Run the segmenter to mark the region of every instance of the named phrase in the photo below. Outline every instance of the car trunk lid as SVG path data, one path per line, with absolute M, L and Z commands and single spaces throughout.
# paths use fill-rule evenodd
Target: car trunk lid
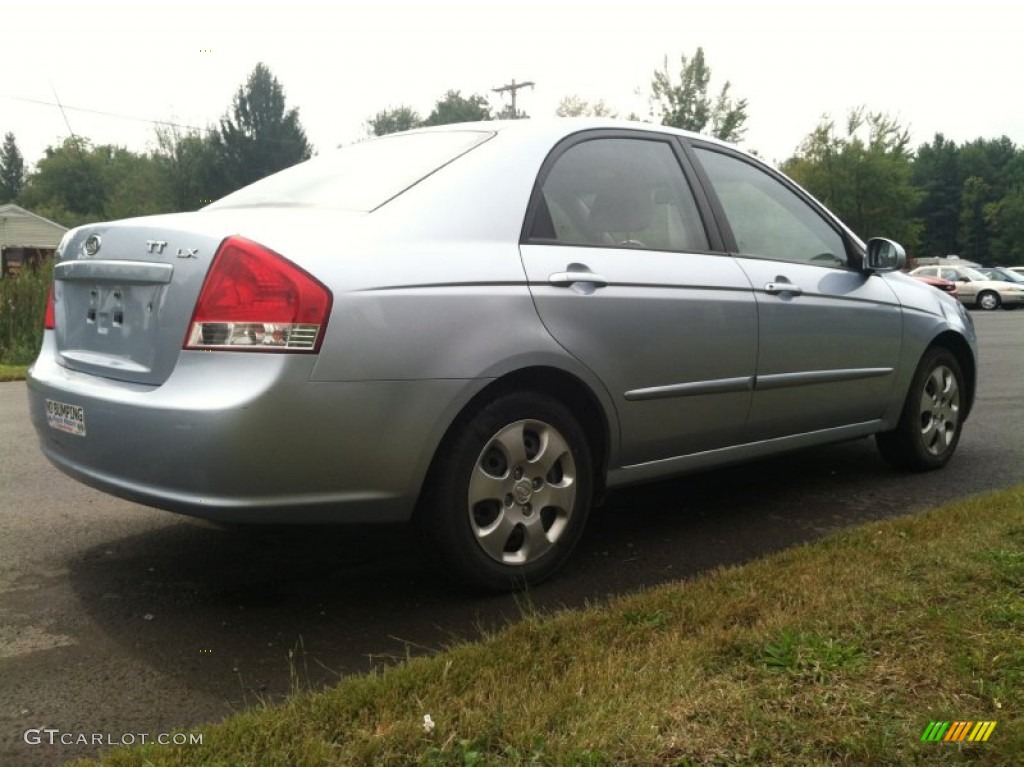
M 170 216 L 87 226 L 74 230 L 62 250 L 54 270 L 55 328 L 57 350 L 61 363 L 68 368 L 123 381 L 155 385 L 165 381 L 176 363 L 204 277 L 223 237 L 174 225 L 180 218 Z

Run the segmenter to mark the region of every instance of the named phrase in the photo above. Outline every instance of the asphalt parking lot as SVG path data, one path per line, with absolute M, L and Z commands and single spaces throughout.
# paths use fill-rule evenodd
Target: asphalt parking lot
M 400 529 L 223 529 L 108 497 L 66 478 L 43 460 L 28 419 L 24 383 L 0 384 L 0 720 L 0 765 L 64 763 L 96 751 L 94 745 L 26 744 L 26 729 L 51 728 L 72 734 L 157 734 L 192 727 L 287 693 L 295 683 L 316 686 L 418 653 L 428 652 L 516 619 L 524 597 L 469 597 L 436 581 L 420 562 L 417 544 Z M 981 342 L 981 375 L 978 398 L 955 459 L 941 473 L 903 475 L 882 464 L 871 441 L 865 440 L 619 492 L 594 514 L 579 551 L 559 578 L 528 595 L 531 605 L 542 609 L 575 606 L 747 560 L 866 521 L 905 514 L 952 499 L 1024 482 L 1024 312 L 974 313 Z

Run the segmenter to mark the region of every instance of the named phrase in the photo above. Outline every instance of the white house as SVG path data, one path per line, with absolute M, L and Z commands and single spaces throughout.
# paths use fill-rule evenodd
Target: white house
M 41 264 L 46 258 L 51 258 L 67 228 L 12 203 L 0 205 L 0 277 L 17 274 L 27 264 Z

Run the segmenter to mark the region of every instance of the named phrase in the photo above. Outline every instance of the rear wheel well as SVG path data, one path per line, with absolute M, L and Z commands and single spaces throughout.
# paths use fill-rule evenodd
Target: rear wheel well
M 963 374 L 967 390 L 966 405 L 963 416 L 966 420 L 973 405 L 976 388 L 977 369 L 974 357 L 970 347 L 962 336 L 952 331 L 946 331 L 933 340 L 929 347 L 940 347 L 948 350 L 955 356 Z
M 434 461 L 443 453 L 453 434 L 460 430 L 484 404 L 510 392 L 532 391 L 546 394 L 558 400 L 577 418 L 587 437 L 594 463 L 594 499 L 600 502 L 604 489 L 604 485 L 610 450 L 610 427 L 603 408 L 590 388 L 575 376 L 559 369 L 546 367 L 532 367 L 515 371 L 492 382 L 469 401 L 449 427 L 439 445 Z

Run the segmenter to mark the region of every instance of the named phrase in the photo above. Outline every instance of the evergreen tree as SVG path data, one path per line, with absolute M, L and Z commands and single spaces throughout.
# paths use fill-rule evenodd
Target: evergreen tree
M 8 202 L 17 198 L 24 188 L 25 174 L 24 160 L 19 150 L 13 133 L 7 132 L 0 150 L 0 203 Z
M 245 86 L 239 88 L 234 98 L 231 113 L 222 118 L 216 137 L 216 145 L 225 181 L 229 189 L 236 189 L 311 157 L 312 149 L 301 126 L 297 108 L 286 109 L 284 89 L 264 64 L 259 63 L 250 75 Z
M 913 181 L 923 194 L 918 210 L 923 226 L 920 256 L 943 256 L 959 253 L 959 223 L 962 188 L 959 147 L 938 133 L 932 143 L 922 145 L 917 151 L 913 164 Z

